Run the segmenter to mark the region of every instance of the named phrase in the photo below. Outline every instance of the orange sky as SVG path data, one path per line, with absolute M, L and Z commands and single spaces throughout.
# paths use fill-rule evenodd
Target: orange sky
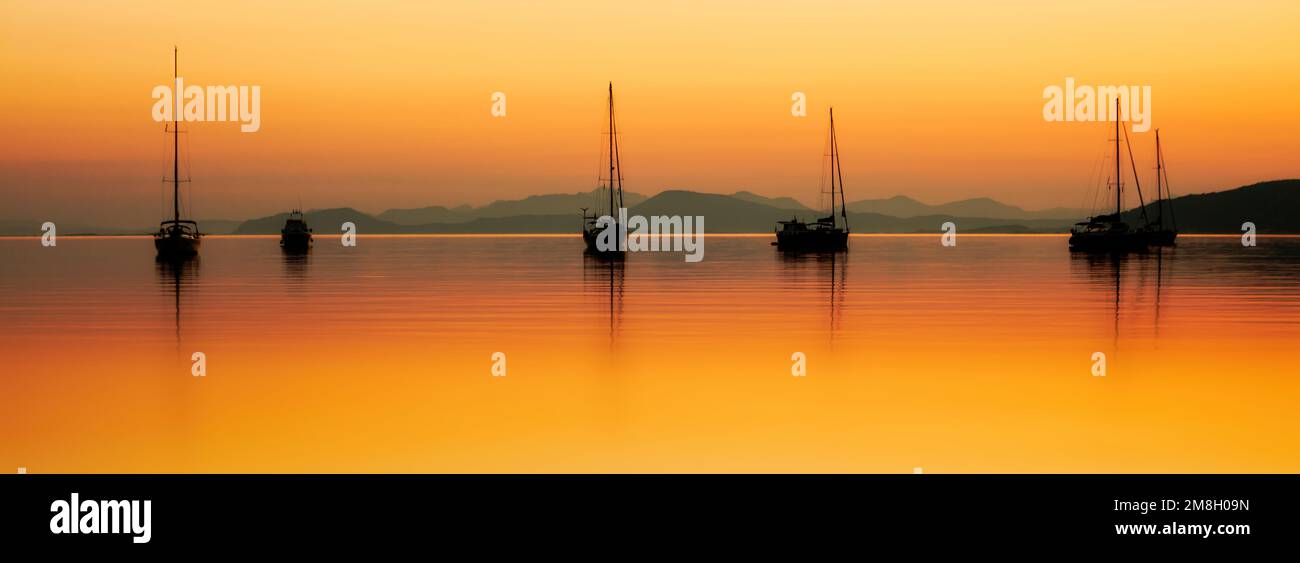
M 317 2 L 309 3 L 5 1 L 0 10 L 0 218 L 53 218 L 107 225 L 146 225 L 157 218 L 166 136 L 150 116 L 152 87 L 170 81 L 171 45 L 180 45 L 182 74 L 190 84 L 261 85 L 262 131 L 241 134 L 235 123 L 191 123 L 197 218 L 245 218 L 287 209 L 301 197 L 305 207 L 353 206 L 368 211 L 436 204 L 480 203 L 538 193 L 587 190 L 594 186 L 606 81 L 616 84 L 628 189 L 648 194 L 672 187 L 724 193 L 743 189 L 815 202 L 827 104 L 835 104 L 849 200 L 905 194 L 930 203 L 984 195 L 1026 207 L 1081 206 L 1092 192 L 1088 179 L 1108 132 L 1096 123 L 1044 123 L 1042 90 L 1071 76 L 1082 84 L 1151 85 L 1154 126 L 1161 128 L 1175 194 L 1216 190 L 1260 180 L 1300 176 L 1300 5 L 1293 0 L 1232 2 L 1200 7 L 1181 2 L 998 2 L 995 8 L 968 2 Z M 1148 173 L 1152 134 L 1134 135 L 1141 171 Z M 790 116 L 790 95 L 798 89 L 809 96 L 809 117 Z M 508 94 L 508 117 L 489 115 L 494 90 Z

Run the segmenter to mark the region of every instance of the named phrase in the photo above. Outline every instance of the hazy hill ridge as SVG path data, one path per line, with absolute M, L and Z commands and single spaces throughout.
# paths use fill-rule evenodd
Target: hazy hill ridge
M 1088 210 L 1081 209 L 1059 208 L 1037 211 L 1027 211 L 1019 207 L 1008 205 L 986 197 L 969 199 L 936 205 L 928 205 L 908 197 L 900 195 L 891 198 L 862 200 L 847 203 L 849 211 L 877 213 L 902 218 L 907 218 L 930 215 L 945 215 L 1007 219 L 1054 219 L 1086 215 Z
M 306 220 L 319 233 L 339 233 L 344 222 L 354 222 L 361 234 L 476 233 L 577 233 L 581 226 L 580 207 L 593 207 L 598 193 L 586 193 L 537 195 L 517 200 L 498 201 L 479 207 L 468 206 L 391 209 L 374 216 L 352 208 L 335 208 L 306 211 Z M 1031 212 L 984 197 L 930 206 L 902 195 L 890 198 L 849 202 L 849 224 L 856 233 L 935 233 L 947 220 L 957 224 L 960 232 L 1015 233 L 1060 233 L 1089 215 L 1090 211 L 1061 208 Z M 1253 222 L 1261 234 L 1300 234 L 1300 180 L 1288 179 L 1263 182 L 1219 192 L 1180 196 L 1171 201 L 1179 230 L 1185 233 L 1240 233 L 1242 222 Z M 728 195 L 669 189 L 651 197 L 626 192 L 625 201 L 633 215 L 704 215 L 706 233 L 771 233 L 776 222 L 793 218 L 812 219 L 822 214 L 789 197 L 773 198 L 742 191 Z M 199 220 L 200 227 L 208 234 L 279 234 L 288 212 L 244 221 Z M 60 223 L 59 234 L 145 234 L 157 228 L 115 229 Z M 39 236 L 41 221 L 0 220 L 0 234 Z M 1126 211 L 1125 220 L 1138 225 L 1139 209 Z M 1147 214 L 1154 219 L 1158 210 L 1154 202 L 1147 205 Z
M 1260 234 L 1300 234 L 1300 179 L 1289 179 L 1261 182 L 1226 191 L 1177 197 L 1171 200 L 1173 216 L 1180 231 L 1186 233 L 1226 233 L 1241 234 L 1242 222 L 1253 222 Z M 1125 211 L 1124 220 L 1135 225 L 1140 223 L 1140 210 Z M 1155 202 L 1146 205 L 1147 217 L 1154 221 L 1159 211 Z
M 477 208 L 466 205 L 449 208 L 441 206 L 434 206 L 412 209 L 391 209 L 379 214 L 376 218 L 401 225 L 421 225 L 433 223 L 457 223 L 468 222 L 478 218 L 493 218 L 530 215 L 559 215 L 575 213 L 582 207 L 593 208 L 599 196 L 599 189 L 584 193 L 536 195 L 517 200 L 500 200 Z M 624 192 L 624 202 L 628 207 L 646 200 L 646 196 L 632 192 Z
M 1090 213 L 1082 210 L 1061 210 L 1072 215 L 1040 217 L 1045 211 L 1029 212 L 984 197 L 932 206 L 902 196 L 886 199 L 849 202 L 849 224 L 855 233 L 937 233 L 944 222 L 953 221 L 961 232 L 1017 233 L 1032 232 L 1063 232 Z M 456 221 L 433 221 L 421 224 L 404 224 L 384 219 L 396 216 L 393 209 L 376 217 L 348 208 L 308 211 L 307 220 L 321 232 L 337 232 L 343 221 L 353 221 L 361 233 L 576 233 L 582 225 L 578 205 L 589 206 L 590 194 L 556 194 L 483 206 L 476 217 L 458 216 Z M 1181 196 L 1172 201 L 1180 230 L 1189 233 L 1238 233 L 1242 221 L 1254 221 L 1261 233 L 1300 233 L 1300 180 L 1279 180 L 1208 194 Z M 771 233 L 776 222 L 793 218 L 810 219 L 820 214 L 790 198 L 769 198 L 743 191 L 728 195 L 669 189 L 633 205 L 629 199 L 629 213 L 640 215 L 685 215 L 704 216 L 706 233 Z M 277 234 L 286 217 L 285 213 L 244 222 L 236 232 L 243 234 Z M 888 209 L 900 215 L 866 211 L 862 209 Z M 496 215 L 508 211 L 528 212 L 515 215 Z M 1155 203 L 1148 204 L 1148 212 L 1154 217 Z M 1128 212 L 1136 225 L 1136 209 Z

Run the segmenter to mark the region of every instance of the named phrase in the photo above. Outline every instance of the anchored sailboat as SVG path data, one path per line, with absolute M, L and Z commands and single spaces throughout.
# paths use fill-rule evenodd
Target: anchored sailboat
M 179 186 L 179 130 L 178 119 L 180 114 L 178 101 L 177 108 L 173 110 L 173 119 L 169 129 L 173 136 L 173 219 L 160 222 L 160 230 L 154 234 L 154 244 L 159 258 L 183 258 L 197 255 L 200 246 L 202 234 L 198 230 L 197 223 L 192 220 L 181 220 L 180 215 Z M 178 52 L 174 47 L 174 81 L 178 73 Z M 176 100 L 180 99 L 182 93 L 176 92 Z
M 830 179 L 830 214 L 811 223 L 806 223 L 796 218 L 789 221 L 779 221 L 776 227 L 776 246 L 782 251 L 833 251 L 846 250 L 849 231 L 843 187 L 842 174 L 833 114 L 833 107 L 830 111 L 829 137 Z M 838 221 L 836 215 L 836 199 L 837 187 L 840 200 Z M 840 221 L 844 222 L 841 228 Z
M 1155 223 L 1148 223 L 1147 227 L 1149 243 L 1154 246 L 1173 246 L 1178 233 L 1172 203 L 1172 197 L 1168 189 L 1167 167 L 1165 166 L 1159 133 L 1159 129 L 1156 129 L 1156 146 L 1157 196 L 1156 209 L 1157 217 Z M 1169 225 L 1165 221 L 1165 211 L 1167 207 L 1169 214 Z
M 608 198 L 608 216 L 610 220 L 606 222 L 600 222 L 601 213 L 599 207 L 590 214 L 583 208 L 583 238 L 588 252 L 612 256 L 623 256 L 626 251 L 619 239 L 619 210 L 623 208 L 623 193 L 622 184 L 623 180 L 620 164 L 612 83 L 610 81 L 608 95 L 609 144 L 608 149 L 609 176 L 605 178 L 604 188 Z M 606 230 L 610 230 L 606 238 L 608 243 L 604 249 L 596 242 Z
M 1115 198 L 1115 209 L 1113 214 L 1101 215 L 1089 217 L 1087 221 L 1077 223 L 1070 229 L 1069 248 L 1075 251 L 1100 252 L 1119 252 L 1146 249 L 1148 238 L 1146 231 L 1132 228 L 1122 220 L 1123 201 L 1122 161 L 1120 149 L 1121 139 L 1120 104 L 1117 98 L 1115 113 L 1115 174 L 1114 178 Z M 1140 184 L 1137 188 L 1141 200 Z M 1145 218 L 1145 209 L 1142 205 L 1142 213 Z

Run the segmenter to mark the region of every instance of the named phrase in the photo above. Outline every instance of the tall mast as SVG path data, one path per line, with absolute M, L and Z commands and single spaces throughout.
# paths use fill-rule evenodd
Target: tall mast
M 1116 137 L 1115 141 L 1116 193 L 1116 221 L 1120 220 L 1120 215 L 1122 211 L 1122 186 L 1120 144 L 1120 101 L 1117 95 L 1115 107 L 1115 131 Z
M 830 216 L 832 220 L 832 227 L 835 227 L 835 200 L 836 186 L 835 163 L 836 154 L 835 147 L 835 136 L 833 112 L 833 107 L 829 109 L 829 119 L 830 171 L 831 196 L 830 205 Z
M 174 137 L 173 150 L 173 177 L 174 199 L 174 221 L 179 223 L 179 175 L 178 152 L 179 131 L 178 120 L 181 107 L 180 101 L 182 92 L 175 92 L 176 107 L 173 111 L 173 133 Z M 178 77 L 178 49 L 174 45 L 174 76 L 173 85 Z
M 609 84 L 609 96 L 608 100 L 609 110 L 609 176 L 607 180 L 607 189 L 609 193 L 609 204 L 610 216 L 616 219 L 612 224 L 617 234 L 617 214 L 614 204 L 614 190 L 615 156 L 614 137 L 615 133 L 614 126 L 614 101 L 611 81 Z M 619 250 L 617 241 L 618 237 L 614 236 L 614 251 Z
M 846 211 L 847 207 L 844 194 L 842 175 L 841 156 L 838 147 L 837 137 L 835 133 L 833 119 L 833 107 L 831 110 L 831 138 L 833 157 L 832 163 L 834 168 L 833 172 L 838 181 L 841 203 L 840 208 L 841 214 L 846 230 L 848 227 L 847 216 Z M 832 218 L 834 227 L 834 198 L 835 196 L 833 188 L 832 193 Z
M 612 91 L 611 93 L 611 136 L 613 140 L 613 163 L 617 188 L 617 204 L 620 209 L 624 207 L 622 184 L 621 157 L 617 129 L 616 113 L 613 108 Z

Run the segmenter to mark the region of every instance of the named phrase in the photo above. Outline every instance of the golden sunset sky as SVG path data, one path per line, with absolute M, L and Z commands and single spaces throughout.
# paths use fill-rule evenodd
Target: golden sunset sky
M 261 85 L 261 131 L 241 134 L 235 123 L 190 123 L 196 217 L 241 219 L 285 210 L 301 200 L 306 208 L 350 206 L 375 213 L 391 207 L 472 204 L 542 193 L 589 191 L 595 185 L 607 81 L 616 84 L 627 189 L 647 194 L 674 188 L 726 193 L 743 190 L 816 202 L 827 105 L 835 105 L 848 200 L 906 195 L 930 203 L 984 195 L 1030 209 L 1089 204 L 1090 176 L 1109 132 L 1096 123 L 1047 123 L 1042 119 L 1043 89 L 1073 76 L 1079 84 L 1150 85 L 1154 126 L 1161 129 L 1175 195 L 1220 190 L 1262 180 L 1300 177 L 1300 4 L 1292 0 L 1217 2 L 757 2 L 660 1 L 652 2 L 82 2 L 5 0 L 0 12 L 0 219 L 56 218 L 102 225 L 147 225 L 156 220 L 168 139 L 151 115 L 153 86 L 171 82 L 171 46 L 179 45 L 181 73 L 189 84 Z M 1133 135 L 1140 168 L 1149 182 L 1153 133 Z M 792 117 L 789 98 L 797 90 L 808 94 L 809 117 Z M 494 119 L 489 112 L 493 91 L 506 92 L 508 116 Z

